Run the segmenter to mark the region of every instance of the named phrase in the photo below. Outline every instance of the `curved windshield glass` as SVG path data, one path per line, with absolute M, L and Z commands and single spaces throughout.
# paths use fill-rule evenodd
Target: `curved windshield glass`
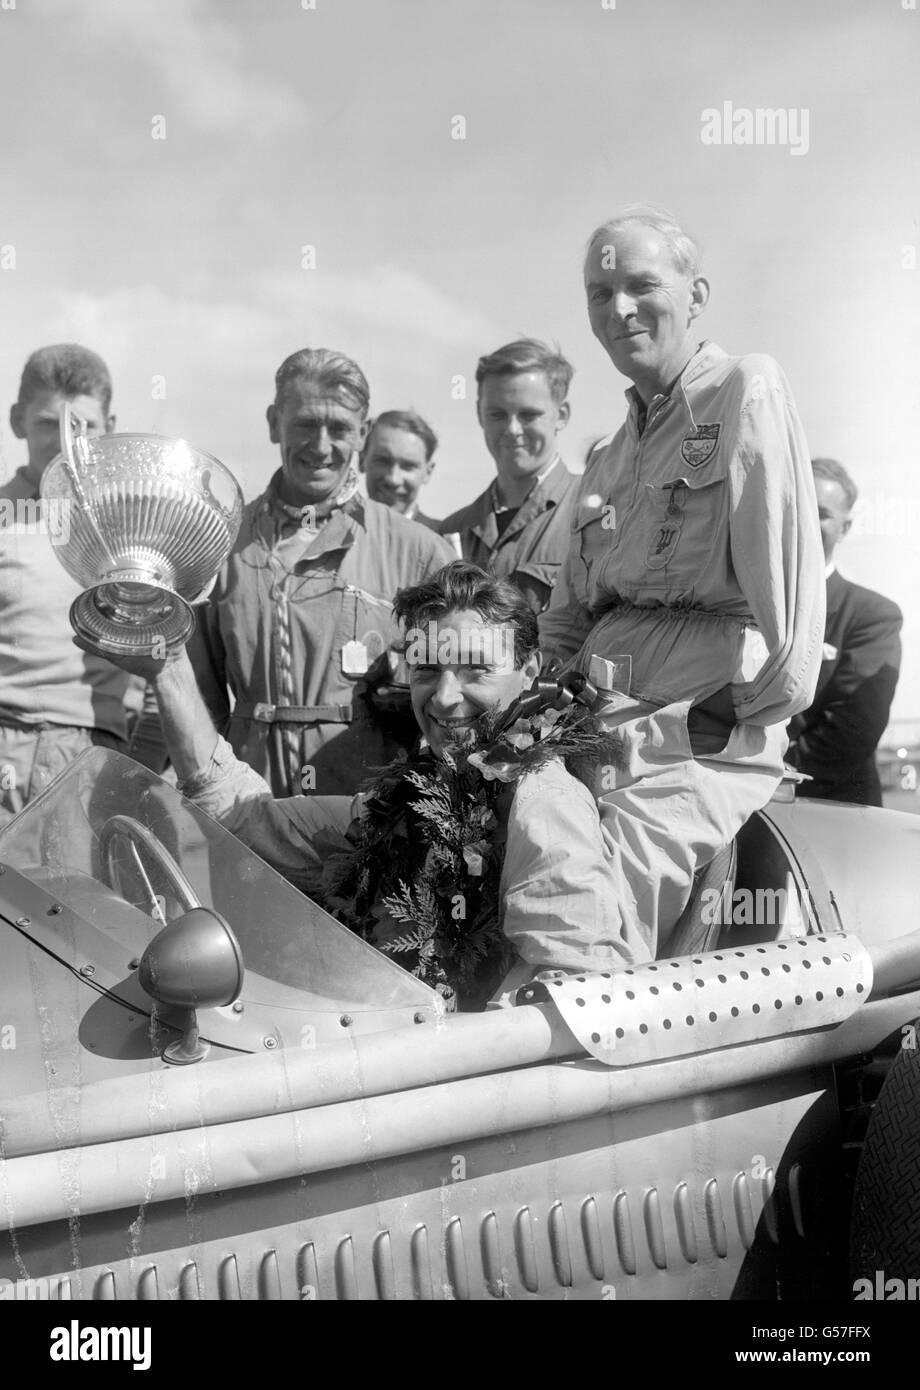
M 241 1000 L 295 1011 L 379 1010 L 441 1006 L 435 993 L 363 941 L 302 894 L 224 828 L 179 795 L 173 786 L 121 754 L 94 748 L 83 755 L 0 833 L 0 862 L 18 871 L 79 915 L 78 925 L 65 916 L 43 920 L 42 933 L 86 931 L 85 958 L 94 963 L 97 985 L 113 987 L 98 971 L 116 979 L 128 974 L 162 925 L 197 903 L 218 911 L 229 923 L 241 946 L 246 972 Z

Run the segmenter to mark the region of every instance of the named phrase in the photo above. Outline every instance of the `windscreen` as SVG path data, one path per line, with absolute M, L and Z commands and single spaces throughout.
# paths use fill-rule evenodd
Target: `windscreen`
M 327 1009 L 347 1006 L 372 1009 L 432 1007 L 434 992 L 368 945 L 297 890 L 225 829 L 185 799 L 167 782 L 121 754 L 100 748 L 87 751 L 0 833 L 0 859 L 78 911 L 125 952 L 125 970 L 166 921 L 174 919 L 195 900 L 225 916 L 241 946 L 246 973 L 243 997 L 262 1003 L 285 996 L 288 1007 Z M 124 899 L 135 911 L 116 911 Z

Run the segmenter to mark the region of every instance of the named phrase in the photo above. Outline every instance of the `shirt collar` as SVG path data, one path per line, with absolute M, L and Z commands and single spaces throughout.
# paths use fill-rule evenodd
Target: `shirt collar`
M 837 568 L 836 563 L 832 560 L 826 565 L 825 572 L 825 578 L 828 579 L 836 572 Z
M 265 493 L 265 511 L 272 511 L 279 520 L 284 520 L 296 526 L 309 526 L 311 519 L 321 526 L 334 511 L 343 508 L 359 493 L 359 472 L 357 464 L 353 458 L 341 483 L 332 497 L 315 506 L 294 506 L 283 501 L 280 495 L 280 488 L 283 474 L 280 468 L 273 476 Z
M 40 487 L 28 474 L 26 465 L 17 470 L 9 481 L 0 487 L 0 495 L 10 500 L 31 499 L 37 499 L 40 495 Z
M 703 340 L 698 346 L 681 373 L 672 385 L 669 391 L 654 397 L 647 409 L 646 415 L 650 414 L 654 406 L 663 402 L 681 399 L 688 413 L 692 416 L 686 394 L 688 388 L 696 379 L 716 362 L 726 357 L 726 353 L 713 342 L 709 340 Z M 625 393 L 628 404 L 638 417 L 646 409 L 635 385 L 631 385 Z
M 490 491 L 491 510 L 497 514 L 508 510 L 518 510 L 525 502 L 531 498 L 536 491 L 562 461 L 561 456 L 557 453 L 546 468 L 534 477 L 531 487 L 526 496 L 517 507 L 511 507 L 501 503 L 497 486 L 497 479 L 493 480 Z

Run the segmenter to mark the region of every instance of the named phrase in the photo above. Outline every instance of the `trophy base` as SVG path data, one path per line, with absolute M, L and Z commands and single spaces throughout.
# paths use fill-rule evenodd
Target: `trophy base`
M 167 651 L 185 643 L 193 630 L 195 620 L 191 608 L 181 597 L 170 590 L 146 583 L 127 581 L 109 581 L 84 591 L 71 605 L 70 622 L 75 632 L 86 643 L 104 655 L 142 655 L 165 658 Z

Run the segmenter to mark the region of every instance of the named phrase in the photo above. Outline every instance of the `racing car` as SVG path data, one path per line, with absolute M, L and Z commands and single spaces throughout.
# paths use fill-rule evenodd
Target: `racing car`
M 160 778 L 115 751 L 90 749 L 0 834 L 0 1225 L 0 1297 L 26 1287 L 70 1299 L 471 1300 L 853 1298 L 865 1279 L 908 1272 L 920 1249 L 918 1145 L 920 946 L 909 866 L 920 820 L 903 813 L 779 798 L 749 821 L 735 842 L 700 874 L 666 959 L 596 975 L 569 976 L 521 988 L 512 1007 L 448 1014 L 439 995 L 339 923 Z

